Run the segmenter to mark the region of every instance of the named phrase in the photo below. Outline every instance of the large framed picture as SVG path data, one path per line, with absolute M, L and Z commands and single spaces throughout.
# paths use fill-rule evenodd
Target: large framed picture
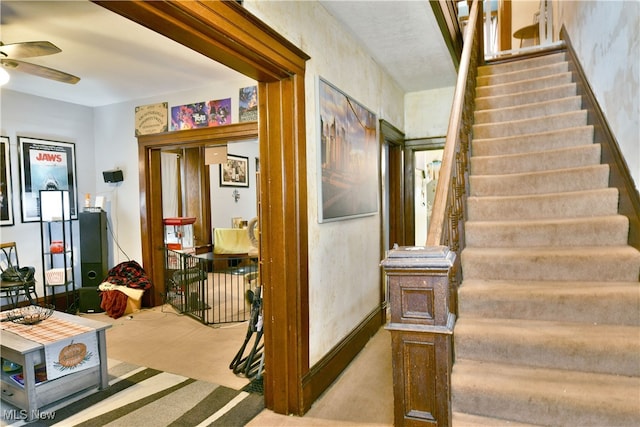
M 319 176 L 319 223 L 376 214 L 378 210 L 378 192 L 379 186 L 378 167 L 379 161 L 376 119 L 376 115 L 328 82 L 319 77 L 318 82 L 319 118 L 319 152 L 317 156 L 319 160 L 318 170 Z
M 227 154 L 227 161 L 220 165 L 220 187 L 249 187 L 248 157 Z
M 69 202 L 72 219 L 77 219 L 77 190 L 75 144 L 66 142 L 53 141 L 26 137 L 18 137 L 21 157 L 20 166 L 20 176 L 22 207 L 22 222 L 34 222 L 40 220 L 40 206 L 39 195 L 41 190 L 67 190 L 69 194 Z
M 10 142 L 8 137 L 0 136 L 0 221 L 0 226 L 7 226 L 14 225 L 13 208 L 13 192 L 10 155 Z

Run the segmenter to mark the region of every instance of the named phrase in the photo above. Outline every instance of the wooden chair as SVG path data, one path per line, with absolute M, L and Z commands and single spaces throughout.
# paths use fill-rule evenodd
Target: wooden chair
M 33 305 L 37 304 L 36 282 L 35 277 L 27 281 L 9 281 L 3 280 L 0 276 L 0 297 L 10 299 L 12 308 L 16 308 L 20 301 L 20 297 L 23 296 Z M 3 273 L 9 266 L 20 267 L 18 257 L 17 246 L 15 242 L 8 242 L 6 243 L 0 243 L 0 269 Z

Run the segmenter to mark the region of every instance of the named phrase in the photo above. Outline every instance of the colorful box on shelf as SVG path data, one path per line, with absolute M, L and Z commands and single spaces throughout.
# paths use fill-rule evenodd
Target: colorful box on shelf
M 52 268 L 45 272 L 46 283 L 49 285 L 65 285 L 65 268 Z M 72 268 L 67 268 L 66 280 L 68 281 L 73 278 L 73 272 Z

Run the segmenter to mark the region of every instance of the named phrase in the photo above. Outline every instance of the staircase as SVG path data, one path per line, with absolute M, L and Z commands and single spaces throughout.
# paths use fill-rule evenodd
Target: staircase
M 466 246 L 461 256 L 464 279 L 459 289 L 459 314 L 454 333 L 455 362 L 451 382 L 454 426 L 548 425 L 559 426 L 640 426 L 640 252 L 627 244 L 628 219 L 618 214 L 618 189 L 608 187 L 609 166 L 600 162 L 600 145 L 593 142 L 593 126 L 589 126 L 563 51 L 544 56 L 482 67 L 478 71 L 467 211 Z

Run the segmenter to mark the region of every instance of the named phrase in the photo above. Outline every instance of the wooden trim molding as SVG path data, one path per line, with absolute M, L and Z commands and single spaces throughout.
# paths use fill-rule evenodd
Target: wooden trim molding
M 511 50 L 512 46 L 512 4 L 511 0 L 499 0 L 498 7 L 498 21 L 499 43 L 499 51 Z
M 387 170 L 388 176 L 388 190 L 389 199 L 388 214 L 389 218 L 386 219 L 381 216 L 381 230 L 385 230 L 386 225 L 385 220 L 388 224 L 389 247 L 384 247 L 384 238 L 381 242 L 381 260 L 384 256 L 384 253 L 396 243 L 400 245 L 406 245 L 404 240 L 406 219 L 404 213 L 404 175 L 403 160 L 404 134 L 399 130 L 385 120 L 380 119 L 380 144 L 388 146 Z M 382 176 L 380 180 L 382 183 Z
M 463 38 L 458 17 L 457 6 L 457 2 L 443 0 L 429 1 L 446 45 L 449 51 L 455 69 L 458 70 L 462 54 L 463 46 Z
M 213 128 L 200 128 L 168 132 L 158 134 L 146 135 L 142 135 L 138 137 L 139 143 L 144 146 L 153 146 L 157 148 L 168 148 L 177 147 L 184 148 L 199 147 L 205 145 L 209 145 L 224 139 L 237 140 L 244 138 L 258 138 L 258 126 L 257 122 L 243 122 L 241 123 L 215 127 Z
M 235 2 L 231 1 L 174 1 L 164 0 L 142 2 L 138 1 L 127 1 L 95 0 L 94 2 L 125 17 L 186 46 L 251 78 L 261 81 L 274 81 L 296 74 L 304 74 L 305 63 L 310 57 Z
M 382 231 L 380 239 L 380 260 L 386 256 L 386 252 L 396 244 L 404 245 L 404 231 L 405 227 L 404 206 L 404 182 L 403 151 L 405 136 L 403 132 L 384 119 L 379 119 L 380 137 L 380 150 L 381 154 L 386 152 L 386 168 L 387 177 L 383 176 L 383 168 L 379 161 L 380 206 L 384 207 L 387 202 L 388 206 L 382 210 L 383 214 L 380 217 L 380 227 Z M 380 300 L 382 313 L 386 313 L 388 305 L 388 291 L 385 275 L 380 273 Z M 384 200 L 387 194 L 389 199 Z M 382 321 L 385 322 L 384 315 Z
M 309 369 L 308 239 L 304 105 L 304 76 L 296 76 L 273 83 L 259 83 L 258 90 L 260 122 L 268 124 L 259 128 L 260 133 L 261 185 L 260 205 L 261 237 L 260 260 L 264 298 L 266 374 L 265 379 L 265 406 L 279 413 L 302 414 L 308 410 L 312 403 L 302 385 L 302 379 Z
M 386 141 L 393 144 L 398 145 L 403 145 L 405 137 L 404 133 L 387 121 L 383 119 L 379 119 L 380 123 L 381 137 Z
M 629 229 L 628 244 L 640 250 L 640 196 L 633 182 L 632 177 L 614 134 L 610 128 L 587 79 L 564 25 L 561 30 L 560 36 L 566 45 L 570 71 L 572 71 L 577 84 L 578 95 L 582 96 L 583 107 L 587 110 L 587 123 L 594 126 L 594 142 L 602 145 L 602 162 L 610 166 L 609 186 L 619 189 L 619 213 L 629 218 Z
M 308 372 L 309 349 L 308 306 L 308 247 L 305 120 L 305 91 L 304 80 L 307 55 L 233 1 L 98 1 L 94 2 L 258 81 L 260 161 L 260 204 L 261 254 L 259 262 L 264 292 L 265 363 L 267 367 L 264 379 L 266 407 L 280 414 L 303 414 L 311 405 L 310 392 L 303 389 L 302 379 Z M 140 164 L 142 247 L 144 268 L 151 271 L 155 283 L 159 276 L 157 271 L 162 264 L 156 244 L 163 241 L 156 225 L 161 221 L 161 214 L 152 210 L 156 201 L 152 193 L 159 193 L 159 170 L 146 168 L 159 154 L 159 150 L 149 150 L 142 143 L 139 148 Z

